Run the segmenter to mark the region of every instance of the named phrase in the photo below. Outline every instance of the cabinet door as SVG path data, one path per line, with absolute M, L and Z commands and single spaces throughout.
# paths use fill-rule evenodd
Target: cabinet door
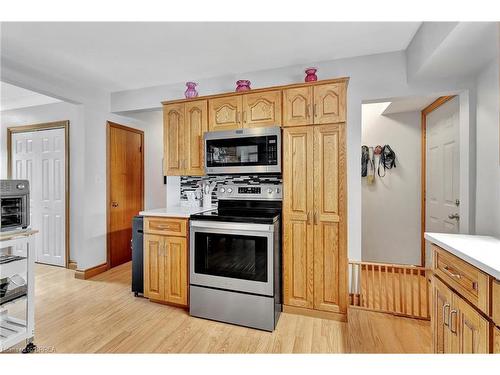
M 344 124 L 339 124 L 314 127 L 314 309 L 338 313 L 347 313 L 347 271 L 346 226 L 346 189 Z
M 189 176 L 199 176 L 204 175 L 204 158 L 203 135 L 208 129 L 207 100 L 199 100 L 201 101 L 187 102 L 185 105 L 185 126 L 184 130 L 185 134 L 185 144 L 182 152 L 185 154 L 186 161 L 185 174 Z
M 164 172 L 166 176 L 181 175 L 183 174 L 185 160 L 184 155 L 184 136 L 183 132 L 184 124 L 184 103 L 174 104 L 164 105 Z
M 489 322 L 477 311 L 461 298 L 454 294 L 454 305 L 452 311 L 457 310 L 456 318 L 454 314 L 450 314 L 450 328 L 458 337 L 458 352 L 471 354 L 476 353 L 489 353 L 489 344 L 490 340 L 489 333 Z
M 187 240 L 183 237 L 165 237 L 165 301 L 184 306 L 188 306 L 188 284 L 187 275 L 188 271 L 187 258 Z
M 243 127 L 281 126 L 281 90 L 276 90 L 267 92 L 253 93 L 246 94 L 242 96 L 243 104 Z
M 431 322 L 433 342 L 433 353 L 454 353 L 458 351 L 454 347 L 454 335 L 450 329 L 450 314 L 452 303 L 452 299 L 453 293 L 448 287 L 433 275 L 432 280 L 432 299 Z
M 320 124 L 345 122 L 346 118 L 346 83 L 337 83 L 335 84 L 329 84 L 314 86 L 314 124 Z
M 302 87 L 283 90 L 283 127 L 294 126 L 299 126 L 313 124 L 313 112 L 312 108 L 313 92 L 312 86 Z
M 500 328 L 496 327 L 494 327 L 494 342 L 493 353 L 496 354 L 500 354 Z
M 242 127 L 242 118 L 241 114 L 242 110 L 242 99 L 241 95 L 236 96 L 232 96 L 213 99 L 209 101 L 209 131 L 228 130 L 236 129 Z
M 165 293 L 164 286 L 164 270 L 165 266 L 164 261 L 164 236 L 146 234 L 144 237 L 144 293 L 145 297 L 156 300 L 164 300 Z
M 283 244 L 284 304 L 293 306 L 313 308 L 313 227 L 312 221 L 313 199 L 313 129 L 306 127 L 285 129 L 283 136 L 284 159 L 283 178 L 284 188 L 283 209 L 284 231 Z

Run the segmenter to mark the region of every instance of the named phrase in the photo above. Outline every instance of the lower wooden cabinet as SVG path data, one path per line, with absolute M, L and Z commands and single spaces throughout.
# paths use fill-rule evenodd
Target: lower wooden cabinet
M 161 235 L 146 232 L 144 236 L 144 296 L 152 300 L 157 301 L 170 303 L 181 306 L 188 306 L 188 256 L 187 237 Z M 148 220 L 163 220 L 158 218 L 150 219 L 145 217 L 145 228 L 149 228 Z
M 433 348 L 435 353 L 489 353 L 490 335 L 490 322 L 478 311 L 435 276 L 433 276 L 433 290 L 432 294 L 433 298 L 432 311 Z
M 500 354 L 500 328 L 496 327 L 494 329 L 494 344 L 493 353 L 498 354 Z

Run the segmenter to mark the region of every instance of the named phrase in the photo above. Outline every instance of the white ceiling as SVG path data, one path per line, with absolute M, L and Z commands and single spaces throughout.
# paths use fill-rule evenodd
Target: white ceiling
M 422 110 L 436 100 L 439 97 L 435 95 L 431 95 L 427 96 L 421 96 L 403 97 L 392 100 L 391 102 L 382 113 L 384 115 L 400 113 L 407 112 L 420 111 Z
M 1 111 L 13 109 L 60 102 L 60 100 L 25 89 L 4 82 L 0 82 L 0 109 Z
M 88 85 L 98 87 L 107 91 L 116 91 L 178 82 L 299 64 L 306 66 L 311 62 L 405 50 L 421 23 L 420 22 L 302 23 L 135 23 L 117 22 L 57 23 L 40 22 L 36 23 L 2 23 L 1 54 L 12 61 L 35 62 L 38 70 L 51 72 L 69 80 L 85 81 Z

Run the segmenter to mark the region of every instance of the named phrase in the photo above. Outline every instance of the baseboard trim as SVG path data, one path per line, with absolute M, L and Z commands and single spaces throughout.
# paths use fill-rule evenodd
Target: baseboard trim
M 336 321 L 347 322 L 347 314 L 328 312 L 299 307 L 283 305 L 283 312 L 292 314 L 309 316 L 323 319 L 336 320 Z
M 77 270 L 78 266 L 77 268 L 77 263 L 73 261 L 69 261 L 68 263 L 68 267 L 67 268 L 71 270 Z
M 108 270 L 108 266 L 107 263 L 104 263 L 87 269 L 81 270 L 75 270 L 75 278 L 83 280 L 86 280 L 91 278 L 95 276 Z

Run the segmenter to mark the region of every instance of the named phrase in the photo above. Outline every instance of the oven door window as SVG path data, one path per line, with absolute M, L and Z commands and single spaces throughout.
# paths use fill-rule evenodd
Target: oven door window
M 1 223 L 2 227 L 6 227 L 21 226 L 23 223 L 23 201 L 22 197 L 1 197 Z
M 216 276 L 238 279 L 264 282 L 268 282 L 268 248 L 267 237 L 249 236 L 213 233 L 195 232 L 195 273 Z
M 256 166 L 260 165 L 267 166 L 278 165 L 277 144 L 277 135 L 271 136 L 264 136 L 211 140 L 207 140 L 206 149 L 207 167 L 227 167 Z

